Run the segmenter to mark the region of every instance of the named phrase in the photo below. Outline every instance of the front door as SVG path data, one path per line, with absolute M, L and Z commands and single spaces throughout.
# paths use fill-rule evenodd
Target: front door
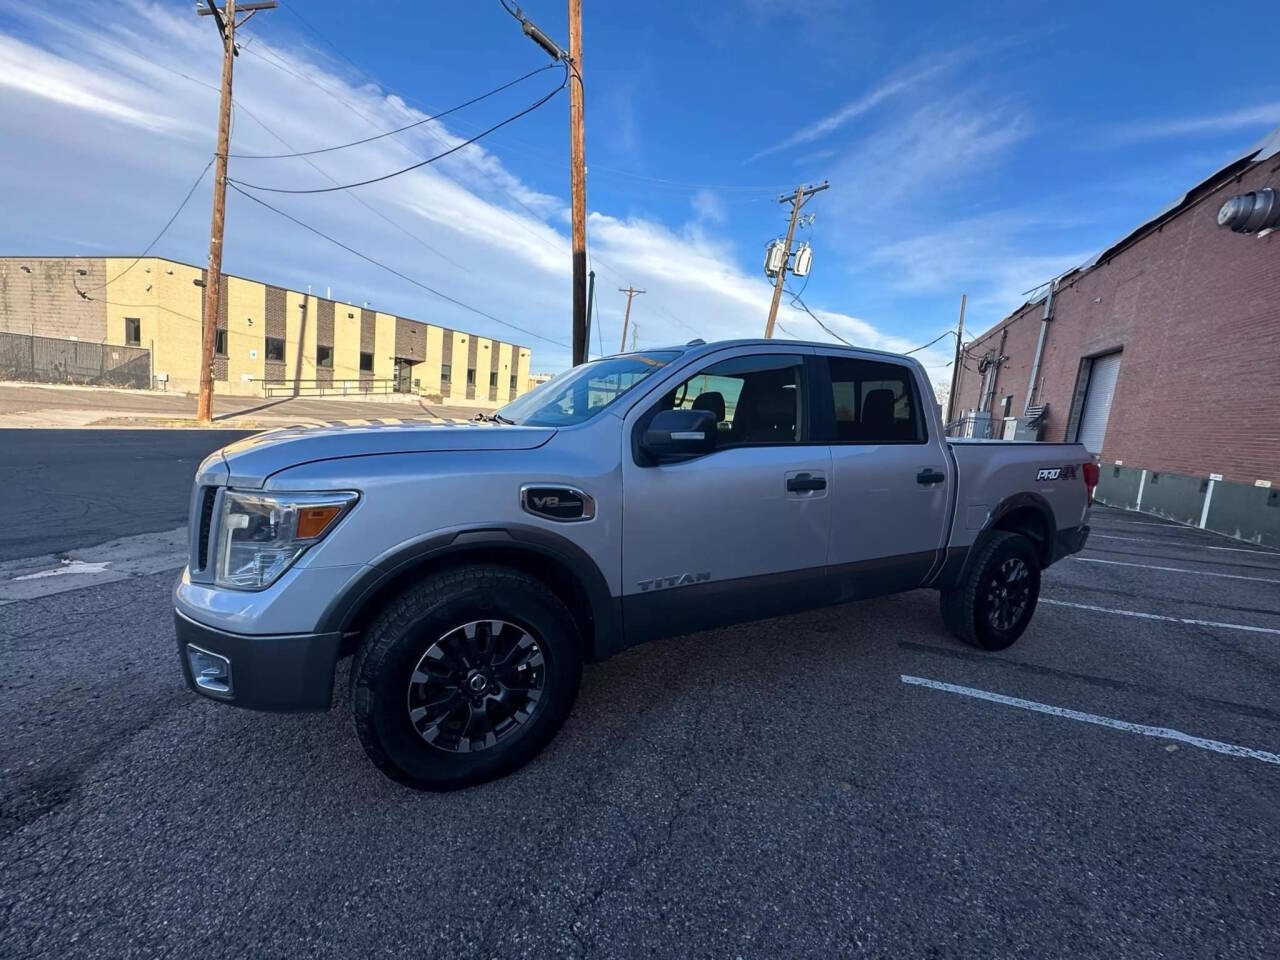
M 912 367 L 874 357 L 831 355 L 818 358 L 825 366 L 831 405 L 824 410 L 833 414 L 830 573 L 841 599 L 854 599 L 910 589 L 923 583 L 943 546 L 955 473 L 939 439 L 930 437 Z
M 829 494 L 830 457 L 828 445 L 810 440 L 809 395 L 802 354 L 756 352 L 717 362 L 708 357 L 708 366 L 627 418 L 627 451 L 624 457 L 623 610 L 628 642 L 693 631 L 707 626 L 768 616 L 816 605 L 825 598 L 825 565 L 831 512 Z M 630 435 L 656 411 L 676 407 L 712 410 L 718 420 L 718 447 L 709 454 L 681 462 L 642 466 L 631 452 Z

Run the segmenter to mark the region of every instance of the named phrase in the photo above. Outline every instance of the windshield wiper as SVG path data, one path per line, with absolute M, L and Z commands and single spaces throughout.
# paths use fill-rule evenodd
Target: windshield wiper
M 497 414 L 486 414 L 481 412 L 476 414 L 472 419 L 478 421 L 491 422 L 509 425 L 514 425 L 515 421 Z

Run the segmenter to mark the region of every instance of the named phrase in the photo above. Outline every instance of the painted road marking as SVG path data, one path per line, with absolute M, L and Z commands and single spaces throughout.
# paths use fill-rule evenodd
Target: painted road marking
M 1152 620 L 1221 628 L 1280 635 L 1280 629 L 1168 616 L 1135 611 L 1124 610 L 1064 601 L 1041 597 L 1039 603 Z
M 1073 559 L 1079 562 L 1096 563 L 1125 566 L 1169 572 L 1177 572 L 1199 576 L 1225 578 L 1268 583 L 1280 583 L 1280 579 L 1266 578 L 1201 571 L 1129 562 L 1114 561 L 1102 559 L 1074 556 Z
M 33 573 L 11 577 L 14 582 L 48 578 L 57 576 L 102 573 L 106 571 L 109 561 L 91 563 L 79 560 L 63 559 L 60 566 L 55 568 L 42 570 Z
M 1241 552 L 1275 557 L 1280 555 L 1275 552 L 1264 549 L 1234 548 L 1159 538 L 1128 537 L 1095 533 L 1091 533 L 1090 539 L 1098 538 L 1124 541 L 1163 544 L 1171 546 L 1234 552 Z
M 1133 723 L 1084 712 L 929 679 L 907 675 L 900 675 L 901 682 L 1036 712 L 1106 727 L 1146 736 L 1169 740 L 1207 750 L 1237 757 L 1249 758 L 1280 765 L 1280 754 L 1190 735 L 1174 729 Z
M 49 555 L 0 562 L 0 605 L 38 598 L 90 586 L 100 585 L 181 568 L 186 561 L 189 545 L 186 525 L 168 531 L 125 537 L 95 546 L 70 550 L 64 555 Z

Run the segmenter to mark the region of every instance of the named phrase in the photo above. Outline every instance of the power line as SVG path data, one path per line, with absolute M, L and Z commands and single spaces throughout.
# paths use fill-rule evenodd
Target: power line
M 469 273 L 469 268 L 455 260 L 373 206 L 357 193 L 346 193 L 346 195 L 388 224 L 417 242 L 423 247 L 457 268 Z M 264 130 L 289 150 L 297 149 L 242 104 L 238 103 L 234 105 L 242 110 Z M 302 157 L 303 161 L 331 182 L 337 184 L 337 180 L 308 157 Z
M 955 330 L 947 330 L 931 341 L 921 346 L 905 352 L 903 355 L 909 355 L 924 350 L 946 337 L 956 335 Z
M 327 87 L 311 77 L 288 68 L 275 57 L 269 58 L 246 46 L 245 51 L 258 57 L 267 63 L 315 87 L 375 128 L 380 125 L 373 118 Z M 386 84 L 382 80 L 359 65 L 288 4 L 280 4 L 356 69 L 361 76 L 407 103 L 410 98 Z M 522 231 L 558 254 L 564 251 L 497 203 L 492 208 L 501 216 Z M 656 300 L 652 306 L 678 325 L 698 336 L 699 331 L 675 314 L 660 301 Z M 592 262 L 602 267 L 620 282 L 627 282 L 624 274 L 591 252 L 588 235 L 588 255 Z M 508 192 L 504 195 L 526 212 L 535 222 L 545 225 L 544 218 L 512 193 Z M 450 143 L 428 126 L 424 131 L 443 145 Z M 403 232 L 407 231 L 371 207 L 370 210 Z M 456 183 L 446 170 L 439 169 L 438 174 Z M 448 260 L 444 255 L 415 237 L 429 249 Z M 367 206 L 357 194 L 351 192 L 352 197 Z M 316 167 L 309 159 L 303 158 L 310 166 Z M 261 121 L 249 114 L 253 119 L 265 128 Z M 335 183 L 335 179 L 325 173 L 326 178 Z M 283 140 L 267 128 L 277 140 Z M 285 143 L 290 150 L 297 149 Z M 602 169 L 593 165 L 592 170 Z M 402 144 L 396 144 L 407 151 Z M 461 189 L 468 189 L 459 184 Z
M 135 267 L 142 259 L 146 257 L 176 220 L 208 172 L 214 161 L 211 157 L 176 209 L 153 239 L 129 265 L 113 277 L 99 285 L 90 289 L 95 290 L 104 288 L 118 280 Z M 91 299 L 85 292 L 77 287 L 77 291 L 84 299 Z
M 370 137 L 332 146 L 305 151 L 281 154 L 229 154 L 229 157 L 238 159 L 261 160 L 286 159 L 309 156 L 336 151 L 386 138 L 440 119 L 490 97 L 540 73 L 553 68 L 555 64 L 547 64 L 462 103 L 409 124 Z
M 355 249 L 331 236 L 285 212 L 243 189 L 234 181 L 229 183 L 236 192 L 282 217 L 373 265 L 378 267 L 456 306 L 532 337 L 561 347 L 569 348 L 564 342 L 545 337 L 530 330 L 504 320 L 442 292 L 386 264 Z
M 842 343 L 849 346 L 855 346 L 853 344 L 829 328 L 805 303 L 798 294 L 788 292 L 792 299 L 792 305 L 798 304 L 823 330 Z
M 396 177 L 420 168 L 450 155 L 468 146 L 492 132 L 529 114 L 549 101 L 567 85 L 569 74 L 566 68 L 563 80 L 560 85 L 524 109 L 495 124 L 483 131 L 439 153 L 398 170 L 361 181 L 322 188 L 309 188 L 305 189 L 269 187 L 229 178 L 229 181 L 257 191 L 290 194 L 318 194 L 350 189 L 380 182 Z

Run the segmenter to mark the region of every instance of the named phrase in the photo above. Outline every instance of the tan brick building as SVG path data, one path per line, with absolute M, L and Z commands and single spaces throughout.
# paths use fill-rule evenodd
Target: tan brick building
M 216 392 L 260 397 L 268 387 L 297 386 L 301 392 L 406 392 L 453 404 L 494 407 L 528 391 L 530 348 L 230 275 L 224 275 L 214 369 Z M 149 349 L 156 386 L 170 391 L 193 392 L 198 389 L 203 305 L 203 268 L 163 258 L 93 257 L 9 257 L 0 257 L 0 332 Z

